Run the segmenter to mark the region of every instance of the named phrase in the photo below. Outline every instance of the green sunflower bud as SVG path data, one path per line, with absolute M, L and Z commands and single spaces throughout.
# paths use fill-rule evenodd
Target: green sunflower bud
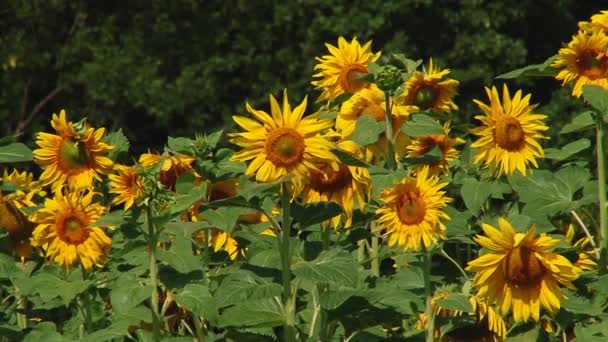
M 382 67 L 376 76 L 376 84 L 378 85 L 379 89 L 385 92 L 392 92 L 396 90 L 400 86 L 403 84 L 403 79 L 401 71 L 396 67 L 392 65 L 387 65 Z

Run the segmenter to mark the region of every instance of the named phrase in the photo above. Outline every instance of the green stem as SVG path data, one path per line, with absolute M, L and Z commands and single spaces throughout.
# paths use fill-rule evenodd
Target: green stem
M 82 310 L 85 321 L 84 323 L 85 333 L 88 334 L 92 332 L 92 318 L 91 305 L 89 295 L 89 287 L 81 294 L 82 304 Z M 87 272 L 81 264 L 82 281 L 86 281 L 87 277 Z
M 380 275 L 380 270 L 379 249 L 379 239 L 378 237 L 374 235 L 371 239 L 370 257 L 371 259 L 371 270 L 373 275 L 377 277 L 381 276 Z
M 426 311 L 427 321 L 426 342 L 434 342 L 434 331 L 435 330 L 434 323 L 434 311 L 432 305 L 432 292 L 430 279 L 431 273 L 431 256 L 429 252 L 423 244 L 422 252 L 423 256 L 424 271 L 423 274 L 425 291 L 426 301 Z
M 596 143 L 597 147 L 597 161 L 598 183 L 598 191 L 600 226 L 601 245 L 600 266 L 599 272 L 602 274 L 606 273 L 608 245 L 608 215 L 606 203 L 606 172 L 605 163 L 604 126 L 603 117 L 599 112 L 596 118 L 597 128 L 597 139 Z
M 458 263 L 457 261 L 452 258 L 449 254 L 442 249 L 441 252 L 442 256 L 443 256 L 447 259 L 458 269 L 465 279 L 465 280 L 469 280 L 468 276 L 464 270 Z
M 23 296 L 20 295 L 18 289 L 16 292 L 16 297 L 18 301 L 17 308 L 17 319 L 18 327 L 23 330 L 27 328 L 27 317 L 25 313 L 27 306 L 27 297 Z
M 206 341 L 206 337 L 203 328 L 203 323 L 199 316 L 193 313 L 191 313 L 191 317 L 192 317 L 198 342 L 204 342 Z
M 386 130 L 387 148 L 387 160 L 386 164 L 388 168 L 392 170 L 396 169 L 396 165 L 395 156 L 393 136 L 392 117 L 390 102 L 390 96 L 388 92 L 385 92 L 385 104 L 386 108 L 385 113 Z
M 295 341 L 295 304 L 292 299 L 291 292 L 291 263 L 290 240 L 291 229 L 290 204 L 290 194 L 285 184 L 283 184 L 281 192 L 282 224 L 281 236 L 279 240 L 279 248 L 281 257 L 283 290 L 282 297 L 285 315 L 284 330 L 284 341 L 289 342 Z
M 361 240 L 357 241 L 358 246 L 357 253 L 357 259 L 359 267 L 359 270 L 362 271 L 365 269 L 365 264 L 364 266 L 365 258 L 366 240 Z
M 148 244 L 150 256 L 149 273 L 152 288 L 151 301 L 153 324 L 154 341 L 160 341 L 161 337 L 160 330 L 159 297 L 158 292 L 159 283 L 158 276 L 158 268 L 156 254 L 156 248 L 158 236 L 156 229 L 152 221 L 153 216 L 150 203 L 147 207 L 148 239 Z
M 322 228 L 322 249 L 324 250 L 328 250 L 330 246 L 331 242 L 331 226 L 327 226 L 329 227 Z

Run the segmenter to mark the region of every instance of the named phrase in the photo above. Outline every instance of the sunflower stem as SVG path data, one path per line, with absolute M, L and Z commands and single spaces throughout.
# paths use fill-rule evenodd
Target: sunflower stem
M 204 330 L 203 322 L 197 314 L 191 313 L 191 315 L 197 338 L 197 342 L 205 342 L 206 338 Z
M 89 295 L 89 288 L 87 287 L 81 295 L 82 307 L 82 312 L 85 320 L 84 324 L 85 334 L 91 333 L 92 329 L 92 317 L 90 300 Z M 88 273 L 81 263 L 81 270 L 82 280 L 85 281 L 87 280 Z
M 426 308 L 425 308 L 427 319 L 426 342 L 434 342 L 434 332 L 435 328 L 434 315 L 434 311 L 432 307 L 432 293 L 430 277 L 431 275 L 431 255 L 424 244 L 422 244 L 422 249 L 424 270 L 423 274 L 425 291 L 426 301 Z
M 281 237 L 279 240 L 279 248 L 281 257 L 283 290 L 282 297 L 285 316 L 284 327 L 284 341 L 289 342 L 295 341 L 295 304 L 292 299 L 291 292 L 291 263 L 290 240 L 291 229 L 290 214 L 290 194 L 285 184 L 283 184 L 281 191 L 282 223 Z
M 147 206 L 148 242 L 150 257 L 149 274 L 152 288 L 151 301 L 150 305 L 152 309 L 153 327 L 154 341 L 160 341 L 161 337 L 160 330 L 159 297 L 158 292 L 159 279 L 158 281 L 158 268 L 156 254 L 157 237 L 158 239 L 156 228 L 152 221 L 153 216 L 152 213 L 152 208 L 149 202 Z
M 27 297 L 25 296 L 20 295 L 20 290 L 16 287 L 15 286 L 16 291 L 15 296 L 17 298 L 18 302 L 17 309 L 17 314 L 16 312 L 18 327 L 23 330 L 27 328 L 27 317 L 25 313 L 27 306 Z
M 385 104 L 386 108 L 385 113 L 386 131 L 387 145 L 387 160 L 386 164 L 388 168 L 392 170 L 396 169 L 396 165 L 395 156 L 393 136 L 392 117 L 390 102 L 390 93 L 385 91 Z
M 465 279 L 465 281 L 468 281 L 469 280 L 468 276 L 464 270 L 455 259 L 452 258 L 445 250 L 441 249 L 441 254 L 447 259 L 458 269 Z
M 594 250 L 597 258 L 599 259 L 600 255 L 600 252 L 594 240 L 594 238 L 578 214 L 573 210 L 572 209 L 571 213 L 585 234 L 588 238 L 590 243 Z
M 371 270 L 373 275 L 377 277 L 381 276 L 380 275 L 380 270 L 379 249 L 379 239 L 378 237 L 374 235 L 371 239 L 371 247 L 370 251 L 371 265 Z
M 330 246 L 331 242 L 331 231 L 329 226 L 325 228 L 322 228 L 322 249 L 324 250 L 328 250 Z
M 363 271 L 365 268 L 364 264 L 365 260 L 366 242 L 366 240 L 360 240 L 356 243 L 358 244 L 357 255 L 357 259 L 360 271 Z
M 601 241 L 600 270 L 600 274 L 606 274 L 608 243 L 608 213 L 606 203 L 606 180 L 605 157 L 604 126 L 603 115 L 599 113 L 596 117 L 597 135 L 596 134 L 597 156 L 598 188 L 599 211 L 600 223 Z

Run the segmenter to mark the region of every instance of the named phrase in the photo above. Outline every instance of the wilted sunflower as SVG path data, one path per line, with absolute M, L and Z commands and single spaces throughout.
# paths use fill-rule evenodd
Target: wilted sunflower
M 566 47 L 560 49 L 558 53 L 558 57 L 550 66 L 561 69 L 555 79 L 561 80 L 563 85 L 571 82 L 575 82 L 572 92 L 573 96 L 580 97 L 582 94 L 582 86 L 587 84 L 592 85 L 597 85 L 602 87 L 608 89 L 608 37 L 603 30 L 598 30 L 586 31 L 580 30 L 572 39 Z
M 593 271 L 597 269 L 598 265 L 595 260 L 595 256 L 596 250 L 592 245 L 592 240 L 587 236 L 580 239 L 573 243 L 575 233 L 573 224 L 569 224 L 566 234 L 564 237 L 565 242 L 577 249 L 577 258 L 573 265 L 583 270 Z
M 162 161 L 159 179 L 162 184 L 171 190 L 175 190 L 176 181 L 179 176 L 187 172 L 194 172 L 194 168 L 190 165 L 194 162 L 195 158 L 185 155 L 179 155 L 168 153 L 161 155 L 157 153 L 143 153 L 139 159 L 139 163 L 145 168 L 152 168 Z
M 531 318 L 537 322 L 540 317 L 540 307 L 545 308 L 551 315 L 556 314 L 560 307 L 560 302 L 566 299 L 558 284 L 575 289 L 571 282 L 578 277 L 580 269 L 574 266 L 564 257 L 550 251 L 561 242 L 545 234 L 537 235 L 535 225 L 526 233 L 516 233 L 510 223 L 503 218 L 498 219 L 499 230 L 488 224 L 483 224 L 482 228 L 486 236 L 477 235 L 474 240 L 488 251 L 469 263 L 466 270 L 477 272 L 474 281 L 474 286 L 478 288 L 478 297 L 490 304 L 495 303 L 504 315 L 512 311 L 515 322 L 527 321 Z
M 111 241 L 102 228 L 95 225 L 95 223 L 105 211 L 104 205 L 93 202 L 94 192 L 73 191 L 65 193 L 58 191 L 53 199 L 46 199 L 43 208 L 34 213 L 30 218 L 37 225 L 33 233 L 32 245 L 43 249 L 47 259 L 52 260 L 60 265 L 69 269 L 79 262 L 83 265 L 86 270 L 91 270 L 94 265 L 101 266 L 110 251 Z
M 469 301 L 472 307 L 477 321 L 474 326 L 465 326 L 451 331 L 444 335 L 441 341 L 451 342 L 468 341 L 504 341 L 507 334 L 506 325 L 503 319 L 497 311 L 491 306 L 481 301 L 475 296 L 470 296 Z M 435 317 L 459 317 L 465 314 L 463 311 L 445 309 L 437 305 L 437 301 L 448 297 L 449 293 L 440 293 L 433 296 L 431 300 Z M 420 330 L 425 330 L 428 323 L 427 313 L 419 313 L 415 327 Z M 436 326 L 434 332 L 435 338 L 441 337 L 440 327 Z
M 124 203 L 124 211 L 128 210 L 138 200 L 143 197 L 145 191 L 143 181 L 138 172 L 137 168 L 133 166 L 116 165 L 115 168 L 116 173 L 109 176 L 110 182 L 110 193 L 117 194 L 117 196 L 113 199 L 112 204 L 117 205 Z
M 34 161 L 44 170 L 39 179 L 44 185 L 52 184 L 52 189 L 56 191 L 66 184 L 72 189 L 91 188 L 94 180 L 101 180 L 100 174 L 108 174 L 112 171 L 113 163 L 106 155 L 115 148 L 101 141 L 105 133 L 105 128 L 94 129 L 82 122 L 76 125 L 67 121 L 65 110 L 61 110 L 60 115 L 53 114 L 51 123 L 57 134 L 51 134 L 42 132 L 38 132 L 36 143 L 40 148 L 33 151 Z
M 406 148 L 406 156 L 412 158 L 421 157 L 436 147 L 438 147 L 441 153 L 441 158 L 436 162 L 428 164 L 419 164 L 415 166 L 414 170 L 420 170 L 425 165 L 429 165 L 429 173 L 437 175 L 441 173 L 445 174 L 449 174 L 449 163 L 458 157 L 459 151 L 453 147 L 464 143 L 464 140 L 458 137 L 454 138 L 449 138 L 450 128 L 450 123 L 446 122 L 443 127 L 444 131 L 444 135 L 435 135 L 416 137 Z
M 361 90 L 343 103 L 336 119 L 336 129 L 343 139 L 348 139 L 355 132 L 357 120 L 362 116 L 366 115 L 371 117 L 378 122 L 385 122 L 386 118 L 386 105 L 384 93 L 373 84 L 370 88 Z M 396 100 L 392 106 L 391 113 L 393 132 L 393 138 L 395 145 L 395 151 L 399 153 L 404 151 L 406 146 L 409 142 L 409 138 L 401 131 L 401 127 L 407 120 L 410 113 L 417 109 L 412 106 L 398 105 Z M 375 156 L 379 158 L 386 155 L 387 143 L 385 133 L 381 133 L 378 142 L 368 147 Z
M 312 77 L 321 78 L 310 83 L 323 91 L 319 98 L 319 101 L 332 100 L 345 93 L 354 93 L 370 85 L 357 79 L 368 73 L 368 63 L 377 61 L 381 54 L 380 52 L 375 53 L 371 52 L 371 40 L 361 46 L 355 37 L 349 44 L 343 37 L 339 37 L 338 42 L 338 48 L 327 43 L 325 45 L 331 54 L 315 58 L 319 62 L 314 69 L 320 71 Z
M 473 100 L 485 114 L 474 117 L 482 122 L 483 126 L 470 130 L 480 138 L 470 146 L 476 148 L 474 163 L 484 162 L 484 167 L 489 167 L 491 173 L 500 175 L 505 174 L 511 175 L 517 170 L 524 176 L 529 163 L 536 167 L 538 166 L 535 158 L 540 158 L 544 156 L 544 152 L 537 140 L 545 138 L 541 132 L 549 128 L 542 122 L 547 116 L 542 114 L 532 113 L 538 104 L 530 105 L 530 93 L 522 98 L 522 93 L 519 89 L 511 100 L 506 84 L 503 88 L 502 105 L 496 87 L 484 88 L 490 101 L 488 105 L 477 100 Z
M 307 103 L 306 97 L 292 112 L 288 99 L 287 90 L 285 90 L 283 96 L 283 105 L 281 110 L 275 98 L 270 94 L 271 116 L 263 111 L 253 109 L 248 103 L 246 107 L 248 112 L 254 116 L 257 121 L 247 117 L 239 116 L 233 116 L 234 121 L 247 131 L 239 133 L 231 133 L 231 142 L 243 149 L 232 156 L 232 161 L 251 161 L 244 173 L 248 176 L 254 176 L 258 182 L 272 182 L 289 173 L 294 172 L 295 176 L 292 182 L 307 178 L 310 170 L 316 169 L 315 163 L 328 163 L 337 170 L 337 158 L 331 151 L 333 144 L 319 134 L 322 130 L 330 128 L 334 122 L 327 120 L 319 120 L 317 113 L 303 118 Z
M 371 184 L 371 179 L 367 168 L 347 165 L 340 165 L 338 170 L 333 170 L 328 164 L 320 164 L 318 167 L 320 171 L 311 171 L 311 175 L 309 181 L 304 187 L 303 194 L 303 203 L 311 203 L 329 201 L 335 202 L 341 206 L 343 210 L 343 214 L 336 216 L 329 221 L 334 228 L 338 228 L 341 221 L 345 229 L 351 226 L 355 202 L 362 210 L 365 206 L 366 200 L 369 196 Z M 344 141 L 337 144 L 338 148 L 357 157 L 362 158 L 361 149 L 357 144 L 351 141 Z
M 407 177 L 396 183 L 390 188 L 382 190 L 378 198 L 385 204 L 375 211 L 380 217 L 376 219 L 377 225 L 376 230 L 383 230 L 383 236 L 388 236 L 388 242 L 389 246 L 395 245 L 406 250 L 418 251 L 423 247 L 428 249 L 442 239 L 446 239 L 445 232 L 445 227 L 441 220 L 450 220 L 449 216 L 441 210 L 453 199 L 445 196 L 445 191 L 441 190 L 448 183 L 440 183 L 437 176 L 429 176 L 428 167 L 424 167 L 415 177 Z
M 405 91 L 404 96 L 400 98 L 398 103 L 411 106 L 416 106 L 419 111 L 432 110 L 436 112 L 450 112 L 454 110 L 458 110 L 458 106 L 452 101 L 457 93 L 455 88 L 459 85 L 459 81 L 446 77 L 450 74 L 450 69 L 439 70 L 433 63 L 432 59 L 430 59 L 428 68 L 422 72 L 418 71 L 414 72 L 410 78 L 405 83 Z

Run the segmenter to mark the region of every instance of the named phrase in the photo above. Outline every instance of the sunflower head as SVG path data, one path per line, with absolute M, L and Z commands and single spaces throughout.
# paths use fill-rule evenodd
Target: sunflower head
M 270 94 L 271 116 L 263 111 L 254 109 L 247 103 L 247 111 L 256 119 L 240 116 L 233 116 L 234 121 L 247 132 L 232 133 L 230 141 L 243 149 L 232 156 L 233 161 L 250 161 L 245 173 L 248 177 L 254 175 L 258 182 L 273 182 L 292 172 L 296 177 L 292 178 L 292 185 L 307 178 L 311 169 L 315 169 L 315 163 L 327 163 L 337 170 L 337 158 L 331 151 L 333 144 L 319 133 L 323 130 L 331 128 L 333 123 L 329 120 L 319 120 L 317 113 L 304 117 L 307 103 L 306 97 L 302 103 L 292 110 L 288 100 L 286 89 L 283 96 L 283 103 L 281 108 L 275 98 Z
M 136 202 L 143 197 L 145 193 L 143 181 L 136 167 L 132 166 L 116 165 L 115 169 L 115 173 L 109 176 L 110 182 L 110 193 L 118 195 L 113 199 L 112 204 L 117 205 L 124 203 L 124 209 L 125 211 L 131 208 L 134 204 Z
M 558 57 L 550 66 L 560 69 L 556 77 L 557 80 L 561 80 L 563 85 L 574 81 L 574 86 L 572 91 L 572 95 L 578 97 L 582 96 L 582 86 L 586 84 L 597 85 L 608 89 L 608 37 L 605 30 L 589 30 L 591 31 L 580 30 L 572 39 L 566 47 L 560 49 L 558 53 Z
M 161 155 L 157 153 L 143 153 L 139 159 L 139 163 L 145 168 L 151 168 L 157 166 L 161 161 L 160 170 L 159 182 L 171 190 L 175 190 L 177 178 L 181 175 L 188 172 L 195 172 L 191 165 L 196 159 L 190 156 L 168 153 Z
M 371 41 L 368 42 L 361 46 L 355 37 L 350 43 L 343 37 L 339 37 L 337 47 L 329 44 L 325 44 L 330 54 L 315 59 L 319 62 L 314 69 L 319 72 L 312 77 L 320 79 L 310 82 L 317 88 L 323 91 L 318 101 L 332 100 L 344 93 L 354 93 L 369 86 L 369 83 L 358 80 L 358 78 L 368 73 L 368 63 L 377 61 L 380 56 L 380 52 L 374 53 L 371 50 Z
M 457 93 L 455 88 L 459 85 L 459 81 L 446 77 L 451 73 L 449 69 L 441 70 L 434 65 L 431 58 L 427 70 L 414 72 L 410 78 L 405 83 L 405 91 L 404 95 L 398 99 L 398 102 L 404 105 L 415 106 L 419 111 L 432 110 L 436 112 L 450 112 L 459 108 L 453 101 L 453 99 Z
M 578 23 L 579 29 L 587 31 L 598 31 L 603 30 L 604 32 L 608 32 L 608 10 L 604 10 L 599 13 L 593 15 L 590 22 L 585 22 L 583 21 Z
M 42 248 L 47 259 L 51 260 L 69 269 L 80 262 L 86 270 L 91 270 L 94 265 L 101 266 L 109 253 L 111 245 L 111 241 L 102 228 L 94 224 L 105 211 L 105 207 L 98 203 L 94 202 L 95 193 L 81 190 L 76 191 L 63 193 L 63 191 L 56 192 L 54 198 L 45 200 L 44 207 L 33 214 L 30 218 L 36 225 L 31 241 L 33 246 Z
M 459 151 L 453 147 L 464 143 L 464 140 L 458 137 L 454 138 L 449 138 L 450 126 L 449 122 L 444 125 L 444 135 L 439 135 L 423 136 L 415 138 L 406 148 L 406 156 L 412 158 L 423 156 L 437 146 L 441 153 L 441 158 L 435 162 L 430 164 L 417 164 L 414 169 L 416 171 L 421 169 L 425 165 L 429 165 L 429 172 L 432 174 L 449 174 L 449 169 L 448 167 L 450 162 L 458 157 Z
M 429 176 L 428 167 L 424 167 L 415 177 L 407 177 L 401 181 L 394 184 L 391 188 L 382 190 L 379 197 L 385 204 L 375 211 L 378 216 L 376 229 L 383 232 L 383 236 L 387 236 L 389 246 L 395 245 L 406 250 L 418 251 L 422 248 L 430 248 L 440 240 L 445 239 L 445 228 L 443 221 L 450 218 L 443 210 L 451 200 L 442 189 L 448 183 L 441 183 L 437 176 Z
M 521 174 L 526 175 L 526 170 L 530 164 L 537 168 L 536 158 L 544 157 L 544 151 L 537 140 L 547 138 L 541 133 L 549 128 L 543 124 L 547 115 L 532 113 L 538 105 L 530 105 L 530 93 L 522 98 L 522 93 L 519 89 L 512 99 L 510 96 L 506 84 L 503 88 L 502 102 L 495 87 L 485 89 L 491 103 L 485 104 L 478 100 L 473 100 L 485 114 L 474 117 L 482 122 L 482 127 L 471 129 L 471 133 L 479 137 L 471 146 L 477 148 L 474 158 L 475 163 L 483 162 L 484 167 L 489 167 L 491 172 L 500 175 L 505 174 L 512 175 L 517 169 Z
M 466 270 L 476 272 L 474 284 L 478 289 L 478 297 L 489 304 L 496 303 L 504 315 L 512 311 L 515 322 L 528 321 L 531 317 L 535 322 L 539 320 L 541 306 L 551 314 L 556 314 L 560 307 L 560 302 L 566 299 L 560 288 L 560 284 L 571 288 L 575 288 L 571 282 L 578 277 L 580 269 L 571 264 L 564 256 L 551 252 L 553 248 L 558 245 L 560 241 L 544 234 L 538 235 L 533 225 L 527 233 L 515 232 L 510 223 L 502 218 L 498 219 L 499 230 L 488 224 L 481 225 L 486 236 L 479 235 L 474 240 L 488 251 L 469 263 Z
M 112 171 L 113 163 L 106 155 L 115 148 L 101 141 L 105 134 L 105 128 L 96 129 L 88 126 L 83 120 L 79 126 L 67 120 L 65 110 L 61 110 L 59 117 L 54 113 L 51 122 L 56 134 L 38 132 L 36 143 L 40 148 L 33 151 L 34 161 L 45 170 L 40 176 L 40 180 L 44 186 L 51 184 L 54 191 L 58 191 L 65 183 L 72 189 L 91 188 L 94 180 L 101 180 L 100 175 L 107 175 Z
M 15 191 L 3 195 L 6 200 L 10 201 L 18 208 L 34 206 L 37 204 L 34 201 L 36 196 L 42 197 L 46 196 L 46 192 L 39 181 L 35 181 L 33 173 L 24 171 L 19 173 L 15 168 L 10 174 L 5 168 L 3 175 L 0 179 L 0 183 L 10 183 L 18 187 Z

